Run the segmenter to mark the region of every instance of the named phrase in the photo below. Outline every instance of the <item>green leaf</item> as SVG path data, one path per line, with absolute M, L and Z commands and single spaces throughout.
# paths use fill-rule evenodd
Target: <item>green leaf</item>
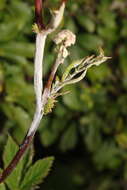
M 56 116 L 61 118 L 65 116 L 66 114 L 66 108 L 61 104 L 60 103 L 59 101 L 59 105 L 58 103 L 54 111 L 54 112 L 56 115 Z
M 79 36 L 78 34 L 78 38 L 79 44 L 80 44 L 82 48 L 86 48 L 88 50 L 95 50 L 99 47 L 103 45 L 103 41 L 102 40 L 99 36 L 90 34 L 80 34 Z
M 127 20 L 125 19 L 123 19 L 122 22 L 123 22 L 123 26 L 121 31 L 121 35 L 126 38 L 127 36 Z
M 22 163 L 23 161 L 23 166 L 22 177 L 24 177 L 24 176 L 28 170 L 28 169 L 32 164 L 33 159 L 34 155 L 34 150 L 33 143 L 28 149 L 23 157 Z
M 62 130 L 63 130 L 66 125 L 66 120 L 65 120 L 61 122 L 61 118 L 57 118 L 57 119 L 50 120 L 47 124 L 46 122 L 46 126 L 43 126 L 43 127 L 42 131 L 43 130 L 40 134 L 41 140 L 44 146 L 48 146 L 54 143 L 60 134 Z
M 74 33 L 78 32 L 77 31 L 77 28 L 74 22 L 73 18 L 70 17 L 70 19 L 65 19 L 67 18 L 64 19 L 65 23 L 63 24 L 65 24 L 65 28 L 67 28 L 73 32 Z
M 16 153 L 18 149 L 18 147 L 11 137 L 12 136 L 9 136 L 7 142 L 7 143 L 5 147 L 3 156 L 4 166 L 5 168 L 7 166 Z
M 61 150 L 66 151 L 66 150 L 70 150 L 70 149 L 74 148 L 75 144 L 76 146 L 77 138 L 77 132 L 75 124 L 72 124 L 72 125 L 68 127 L 68 128 L 63 135 L 61 139 L 60 146 Z
M 19 33 L 19 31 L 23 29 L 23 28 L 28 22 L 28 20 L 32 19 L 31 14 L 31 10 L 26 3 L 21 2 L 17 1 L 11 1 L 9 4 L 9 8 L 11 9 L 6 9 L 3 11 L 7 11 L 2 15 L 6 15 L 5 18 L 4 22 L 1 24 L 0 25 L 0 29 L 1 33 L 0 37 L 0 41 L 2 41 L 2 42 L 14 39 Z M 5 6 L 4 3 L 3 6 Z
M 0 26 L 1 35 L 0 36 L 0 41 L 3 41 L 1 42 L 6 41 L 13 39 L 16 35 L 17 35 L 18 31 L 16 27 L 16 23 L 14 21 L 13 25 L 10 21 L 10 23 L 1 23 Z M 0 49 L 0 56 L 2 53 L 2 49 Z
M 5 0 L 0 0 L 0 10 L 2 10 L 5 6 Z
M 124 148 L 125 150 L 127 147 L 127 134 L 126 133 L 122 133 L 117 135 L 116 136 L 116 140 L 120 147 Z
M 83 105 L 83 103 L 80 98 L 80 92 L 77 86 L 78 85 L 68 85 L 70 86 L 66 86 L 64 89 L 64 91 L 70 91 L 70 94 L 69 92 L 66 96 L 65 94 L 63 97 L 62 96 L 64 104 L 70 108 L 71 109 L 76 111 L 80 111 L 84 110 L 84 106 L 86 105 Z
M 102 169 L 107 168 L 113 169 L 118 168 L 121 162 L 120 157 L 120 151 L 118 147 L 116 146 L 114 142 L 104 142 L 98 149 L 96 153 L 93 158 L 96 164 L 96 167 L 98 167 L 98 169 Z
M 116 19 L 115 21 L 116 17 L 116 14 L 113 12 L 107 10 L 99 12 L 102 13 L 98 15 L 98 16 L 103 23 L 104 24 L 110 28 L 112 28 L 112 29 L 116 27 Z
M 94 32 L 95 28 L 95 24 L 93 20 L 87 15 L 77 15 L 77 19 L 80 25 L 86 29 L 87 31 L 91 33 Z
M 126 78 L 127 74 L 127 70 L 126 57 L 126 49 L 127 47 L 125 46 L 121 46 L 119 49 L 119 55 L 120 63 L 120 67 L 122 71 L 123 76 L 124 74 L 123 80 L 125 76 Z
M 118 33 L 117 28 L 111 28 L 103 26 L 99 26 L 97 30 L 100 37 L 105 39 L 106 40 L 112 44 L 109 45 L 113 45 L 113 43 L 117 41 L 119 37 L 117 33 L 117 31 Z
M 18 1 L 11 1 L 12 5 L 13 16 L 12 16 L 17 22 L 17 28 L 20 30 L 27 24 L 30 19 L 32 19 L 31 13 L 31 9 L 30 8 L 26 2 Z
M 49 157 L 39 160 L 32 166 L 30 168 L 24 177 L 23 182 L 21 184 L 21 190 L 29 190 L 31 187 L 36 185 L 43 181 L 43 180 L 48 174 L 52 165 L 54 158 L 55 157 Z
M 19 127 L 23 130 L 21 131 L 26 131 L 26 130 L 29 126 L 31 122 L 30 116 L 28 114 L 24 109 L 21 108 L 23 107 L 15 106 L 12 104 L 3 104 L 3 107 L 2 107 L 5 113 L 9 119 L 14 121 L 18 126 Z
M 100 81 L 105 81 L 105 79 L 109 80 L 108 79 L 111 75 L 110 68 L 109 70 L 108 63 L 105 63 L 103 64 L 98 67 L 94 67 L 89 70 L 88 71 L 87 75 L 90 79 L 92 82 L 97 83 L 97 81 L 102 82 Z
M 17 190 L 19 188 L 19 184 L 21 176 L 21 174 L 23 166 L 22 161 L 20 161 L 13 172 L 11 174 L 6 180 L 5 182 L 8 186 L 10 189 Z M 11 137 L 9 135 L 7 142 L 7 143 L 4 150 L 3 159 L 4 163 L 4 167 L 8 167 L 7 166 L 13 158 L 18 150 L 18 147 Z
M 2 182 L 2 184 L 0 184 L 0 190 L 6 190 L 5 186 Z
M 7 94 L 5 98 L 7 102 L 12 103 L 16 103 L 24 108 L 29 111 L 30 114 L 32 107 L 34 110 L 34 95 L 33 86 L 31 84 L 27 84 L 21 76 L 20 78 L 20 72 L 18 77 L 17 75 L 17 80 L 14 79 L 14 76 L 9 78 L 8 76 L 8 79 L 6 81 L 6 90 Z
M 1 56 L 5 56 L 9 54 L 21 56 L 24 56 L 28 58 L 32 58 L 34 54 L 34 44 L 26 42 L 10 42 L 12 43 L 7 43 L 3 45 L 0 49 L 0 54 Z
M 56 139 L 58 135 L 57 136 L 57 131 L 56 134 L 52 132 L 53 131 L 49 129 L 45 129 L 41 135 L 41 140 L 43 145 L 47 147 L 48 146 L 52 144 L 53 144 Z
M 86 142 L 87 147 L 91 153 L 92 152 L 93 152 L 97 150 L 102 142 L 101 141 L 100 130 L 99 130 L 97 125 L 95 124 L 97 123 L 93 123 L 93 125 L 90 125 L 86 128 L 86 125 L 85 128 L 87 131 L 87 134 L 84 138 L 85 144 Z

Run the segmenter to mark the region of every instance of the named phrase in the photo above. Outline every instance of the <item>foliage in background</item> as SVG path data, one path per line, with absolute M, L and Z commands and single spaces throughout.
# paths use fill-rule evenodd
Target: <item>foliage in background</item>
M 67 86 L 65 90 L 70 90 L 71 93 L 62 97 L 52 113 L 44 118 L 39 129 L 39 143 L 34 145 L 40 154 L 36 159 L 38 159 L 42 153 L 55 155 L 56 159 L 56 163 L 53 171 L 50 176 L 40 189 L 42 188 L 46 190 L 56 189 L 77 190 L 83 189 L 92 190 L 115 190 L 126 189 L 127 171 L 127 154 L 126 150 L 127 146 L 127 94 L 127 40 L 127 5 L 126 0 L 105 0 L 101 1 L 85 0 L 69 0 L 62 25 L 60 26 L 72 30 L 77 36 L 77 44 L 70 50 L 73 57 L 69 57 L 67 64 L 76 59 L 83 57 L 92 53 L 101 45 L 108 56 L 112 56 L 112 61 L 103 64 L 98 68 L 95 67 L 90 69 L 87 75 L 87 79 L 79 84 Z M 10 1 L 2 0 L 0 2 L 0 96 L 0 118 L 1 124 L 0 133 L 0 150 L 3 151 L 3 146 L 6 142 L 6 135 L 7 131 L 20 143 L 24 136 L 30 124 L 34 109 L 33 72 L 34 36 L 31 31 L 34 13 L 32 0 L 25 2 L 21 0 Z M 51 64 L 54 59 L 53 43 L 47 42 L 45 61 L 45 79 L 50 69 Z M 54 0 L 45 2 L 45 7 L 55 7 L 54 4 L 59 2 Z M 49 12 L 44 12 L 47 16 L 47 22 L 50 15 Z M 58 71 L 62 73 L 62 69 Z
M 38 185 L 36 184 L 38 184 L 43 181 L 43 179 L 47 176 L 52 165 L 52 163 L 54 159 L 53 157 L 48 157 L 43 159 L 37 160 L 32 166 L 33 156 L 34 156 L 33 147 L 31 147 L 29 151 L 27 153 L 19 163 L 18 165 L 11 175 L 9 176 L 4 184 L 0 184 L 0 190 L 5 190 L 7 186 L 9 190 L 29 190 Z M 11 137 L 9 135 L 7 143 L 4 149 L 3 157 L 4 167 L 8 167 L 7 166 L 10 162 L 18 150 L 18 147 Z M 2 171 L 1 169 L 0 171 Z

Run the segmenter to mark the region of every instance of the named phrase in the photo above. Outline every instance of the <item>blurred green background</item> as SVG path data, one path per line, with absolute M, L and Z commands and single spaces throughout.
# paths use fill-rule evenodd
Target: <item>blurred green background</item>
M 102 46 L 107 56 L 111 56 L 112 59 L 98 67 L 94 67 L 89 70 L 85 79 L 81 82 L 67 87 L 72 93 L 58 98 L 58 101 L 53 112 L 45 117 L 42 121 L 34 141 L 35 151 L 35 160 L 50 155 L 55 155 L 55 160 L 54 165 L 50 175 L 41 186 L 40 189 L 53 190 L 127 190 L 127 0 L 69 0 L 67 6 L 65 13 L 64 18 L 58 31 L 64 28 L 69 29 L 75 33 L 77 37 L 77 42 L 75 46 L 70 48 L 71 54 L 67 60 L 65 65 L 72 61 L 97 52 L 98 47 Z M 33 0 L 0 0 L 0 153 L 1 160 L 3 148 L 7 140 L 8 133 L 20 144 L 25 135 L 33 116 L 35 105 L 35 100 L 33 86 L 33 62 L 35 35 L 32 31 L 32 25 L 34 22 L 34 4 Z M 46 81 L 54 60 L 54 45 L 52 41 L 53 35 L 48 38 L 45 50 L 44 71 L 44 81 Z M 48 7 L 56 8 L 58 4 L 59 0 L 47 0 L 45 3 L 45 22 L 48 23 L 50 16 Z

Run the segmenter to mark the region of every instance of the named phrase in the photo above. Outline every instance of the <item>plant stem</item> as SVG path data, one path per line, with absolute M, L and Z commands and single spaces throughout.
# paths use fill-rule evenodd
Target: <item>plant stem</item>
M 45 96 L 49 97 L 47 96 L 49 96 L 52 84 L 53 81 L 57 70 L 60 64 L 64 62 L 63 53 L 63 49 L 60 49 L 57 56 L 55 63 L 53 66 L 50 74 L 47 82 L 44 89 L 43 97 Z M 45 102 L 44 98 L 43 98 L 44 102 Z
M 25 151 L 26 151 L 30 144 L 33 138 L 34 134 L 31 134 L 31 136 L 25 138 L 22 144 L 21 146 L 20 144 L 20 147 L 18 151 L 11 162 L 10 163 L 0 176 L 0 183 L 2 183 L 12 172 L 15 168 L 19 161 L 22 157 Z
M 17 165 L 19 161 L 22 157 L 27 149 L 31 143 L 35 133 L 39 125 L 43 115 L 42 108 L 42 74 L 43 56 L 45 43 L 46 37 L 43 33 L 38 33 L 36 37 L 36 48 L 35 53 L 34 70 L 34 86 L 36 98 L 36 108 L 35 112 L 34 117 L 29 130 L 21 145 L 20 144 L 19 149 L 18 151 L 11 162 L 9 164 L 6 169 L 5 168 L 3 172 L 0 176 L 0 183 L 1 183 L 6 179 L 8 175 L 10 175 Z
M 40 30 L 40 31 L 45 28 L 43 21 L 42 14 L 43 3 L 42 0 L 35 0 L 35 15 L 36 23 L 38 26 Z

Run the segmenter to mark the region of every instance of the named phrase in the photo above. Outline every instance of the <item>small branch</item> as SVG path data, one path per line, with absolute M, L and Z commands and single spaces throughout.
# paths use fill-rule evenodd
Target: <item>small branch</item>
M 92 55 L 92 56 L 85 58 L 84 58 L 81 60 L 73 63 L 68 66 L 63 74 L 62 79 L 62 80 L 55 85 L 52 91 L 53 94 L 55 94 L 62 88 L 67 85 L 76 83 L 80 81 L 85 77 L 87 70 L 91 67 L 95 65 L 98 66 L 102 63 L 111 58 L 112 57 L 108 57 L 104 56 L 104 53 L 102 49 L 100 47 L 99 54 L 100 55 L 96 56 Z M 71 71 L 71 70 L 74 70 L 72 74 Z M 80 73 L 80 77 L 79 75 Z
M 54 65 L 53 66 L 47 82 L 44 89 L 43 97 L 45 97 L 44 96 L 48 98 L 50 94 L 51 86 L 55 76 L 57 70 L 59 66 L 59 65 L 63 63 L 65 58 L 64 57 L 63 52 L 64 54 L 64 46 L 61 46 L 59 49 L 57 57 Z M 44 101 L 45 102 L 44 98 L 43 99 Z

